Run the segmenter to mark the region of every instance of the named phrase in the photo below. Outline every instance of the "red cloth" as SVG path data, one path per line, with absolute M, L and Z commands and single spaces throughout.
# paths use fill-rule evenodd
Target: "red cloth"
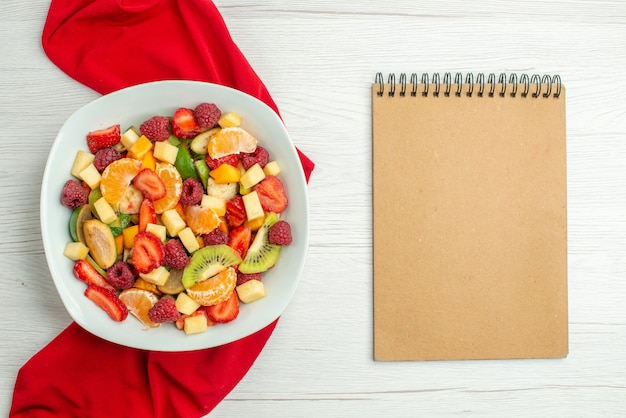
M 102 340 L 73 323 L 25 364 L 19 371 L 15 384 L 10 417 L 173 417 L 199 417 L 208 413 L 231 391 L 251 367 L 276 326 L 276 321 L 255 334 L 235 342 L 215 348 L 181 353 L 155 352 L 128 348 Z M 232 39 L 218 10 L 210 0 L 52 0 L 42 36 L 43 49 L 50 59 L 69 76 L 103 94 L 139 83 L 167 79 L 184 79 L 213 82 L 241 90 L 262 100 L 278 113 L 278 109 L 264 86 Z M 315 165 L 298 150 L 307 180 Z

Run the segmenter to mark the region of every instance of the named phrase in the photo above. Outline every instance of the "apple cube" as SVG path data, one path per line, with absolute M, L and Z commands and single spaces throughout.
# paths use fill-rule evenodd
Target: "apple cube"
M 111 206 L 104 197 L 100 197 L 93 205 L 99 219 L 104 223 L 109 224 L 117 220 L 117 216 L 115 212 Z
M 147 273 L 139 273 L 139 276 L 146 281 L 154 284 L 158 286 L 164 285 L 168 278 L 170 273 L 164 266 L 160 266 Z
M 206 331 L 208 327 L 207 318 L 203 313 L 202 315 L 196 315 L 188 317 L 184 319 L 184 325 L 183 327 L 185 334 L 189 335 L 190 334 L 194 334 L 201 333 Z
M 92 189 L 99 187 L 101 178 L 101 176 L 99 172 L 93 163 L 91 163 L 84 169 L 80 172 L 78 177 L 81 179 Z
M 177 158 L 178 148 L 167 141 L 159 141 L 154 144 L 154 149 L 153 154 L 155 158 L 161 161 L 169 163 L 174 164 Z
M 201 202 L 200 206 L 204 208 L 208 208 L 213 210 L 218 216 L 224 216 L 226 211 L 226 201 L 224 198 L 215 196 L 208 195 L 204 195 Z
M 178 311 L 183 314 L 189 315 L 196 311 L 201 305 L 194 300 L 185 293 L 181 292 L 177 296 L 175 304 Z
M 91 164 L 95 161 L 95 155 L 85 151 L 79 150 L 76 155 L 72 168 L 70 172 L 72 175 L 79 178 L 80 173 L 85 169 Z
M 185 221 L 181 217 L 179 213 L 174 209 L 170 209 L 162 213 L 161 217 L 161 221 L 166 228 L 170 236 L 173 237 L 177 236 L 186 226 Z
M 146 224 L 146 231 L 151 233 L 158 237 L 164 243 L 165 243 L 167 236 L 167 228 L 163 225 L 151 223 Z
M 248 221 L 251 221 L 259 218 L 263 218 L 265 214 L 261 204 L 260 200 L 256 191 L 252 191 L 242 197 L 242 198 Z
M 85 259 L 88 254 L 89 250 L 87 246 L 81 242 L 68 242 L 65 247 L 63 254 L 68 258 L 75 261 Z
M 121 135 L 120 142 L 123 146 L 125 150 L 127 150 L 131 148 L 139 138 L 140 137 L 138 133 L 136 132 L 135 128 L 132 127 L 127 130 Z
M 262 298 L 266 296 L 264 285 L 260 280 L 253 279 L 246 282 L 236 287 L 237 294 L 240 300 L 244 303 L 250 303 Z
M 252 166 L 241 176 L 240 183 L 243 187 L 247 189 L 251 188 L 265 178 L 266 176 L 263 170 L 259 164 L 257 162 Z
M 178 233 L 178 237 L 179 237 L 182 243 L 189 253 L 192 253 L 200 248 L 198 240 L 193 232 L 190 227 L 186 227 Z
M 277 176 L 280 174 L 281 170 L 279 165 L 277 161 L 274 160 L 269 162 L 263 167 L 263 170 L 266 176 Z

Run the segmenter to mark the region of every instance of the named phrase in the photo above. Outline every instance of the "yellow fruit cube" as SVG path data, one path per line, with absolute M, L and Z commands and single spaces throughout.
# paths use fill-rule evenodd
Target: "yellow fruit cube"
M 241 125 L 242 120 L 241 116 L 234 112 L 227 112 L 223 113 L 218 121 L 218 125 L 223 128 L 230 127 L 237 127 Z
M 146 226 L 146 232 L 149 232 L 153 234 L 159 238 L 163 243 L 165 243 L 167 236 L 167 230 L 165 226 L 160 224 L 148 223 Z
M 79 150 L 76 155 L 72 168 L 70 171 L 71 174 L 76 177 L 79 177 L 80 173 L 90 165 L 94 162 L 95 155 L 85 151 Z
M 201 202 L 200 206 L 204 208 L 208 208 L 213 210 L 218 216 L 224 216 L 226 211 L 226 201 L 224 198 L 215 196 L 204 195 Z
M 159 141 L 154 144 L 154 149 L 153 153 L 155 158 L 159 160 L 167 163 L 174 164 L 177 158 L 178 148 L 167 141 Z
M 192 230 L 188 226 L 178 233 L 178 237 L 179 237 L 182 243 L 189 253 L 192 253 L 200 248 L 200 244 L 199 244 L 198 240 Z
M 162 213 L 161 217 L 161 221 L 166 228 L 170 236 L 173 237 L 177 236 L 186 226 L 186 224 L 176 209 L 170 209 Z
M 269 162 L 263 167 L 263 170 L 266 176 L 277 176 L 280 174 L 281 170 L 279 165 L 277 161 L 274 160 Z
M 146 136 L 142 135 L 130 148 L 127 155 L 129 158 L 133 158 L 138 160 L 142 160 L 145 155 L 153 148 L 153 144 Z
M 253 231 L 258 231 L 261 227 L 263 224 L 265 219 L 265 215 L 262 216 L 252 220 L 245 220 L 243 223 Z
M 139 134 L 137 133 L 133 127 L 127 129 L 121 136 L 120 142 L 124 148 L 126 150 L 130 149 L 136 142 L 139 138 Z
M 264 211 L 261 204 L 260 200 L 256 191 L 252 191 L 242 197 L 243 202 L 246 213 L 247 219 L 249 221 L 255 220 L 264 217 Z
M 185 334 L 189 335 L 190 334 L 194 334 L 201 333 L 206 331 L 208 327 L 207 320 L 206 316 L 203 314 L 199 314 L 201 315 L 196 315 L 185 318 L 184 323 L 184 327 L 183 327 Z
M 264 285 L 260 280 L 250 280 L 236 287 L 237 294 L 240 300 L 244 303 L 250 303 L 262 298 L 266 296 Z
M 79 173 L 79 178 L 83 180 L 92 190 L 100 186 L 101 175 L 93 163 L 91 163 L 84 169 Z
M 177 309 L 180 313 L 184 314 L 189 315 L 196 311 L 201 305 L 188 296 L 186 293 L 182 292 L 177 296 L 175 303 Z
M 115 212 L 111 206 L 104 197 L 100 197 L 93 205 L 99 219 L 104 223 L 109 224 L 117 220 L 117 216 Z
M 239 181 L 241 177 L 241 173 L 239 169 L 229 164 L 222 164 L 215 169 L 210 171 L 209 175 L 214 179 L 215 183 L 220 184 L 235 183 Z
M 154 171 L 156 167 L 156 160 L 153 154 L 153 152 L 149 151 L 148 151 L 142 159 L 142 163 L 141 168 L 146 168 L 150 169 Z
M 133 247 L 134 245 L 134 239 L 135 237 L 138 233 L 138 225 L 133 225 L 122 230 L 122 235 L 124 238 L 124 248 L 129 249 Z
M 266 176 L 263 170 L 260 165 L 257 163 L 252 166 L 241 176 L 240 183 L 246 190 L 251 188 L 265 178 Z
M 68 258 L 75 261 L 85 259 L 88 254 L 89 250 L 87 246 L 81 242 L 68 242 L 65 247 L 63 254 Z
M 158 286 L 164 285 L 168 278 L 170 273 L 164 266 L 160 266 L 147 273 L 139 273 L 139 276 L 146 281 L 154 284 Z

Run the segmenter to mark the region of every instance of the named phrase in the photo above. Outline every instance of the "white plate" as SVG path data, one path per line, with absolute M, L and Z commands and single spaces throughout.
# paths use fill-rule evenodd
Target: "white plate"
M 64 124 L 53 143 L 43 176 L 40 211 L 43 242 L 49 268 L 56 287 L 68 312 L 77 323 L 90 332 L 104 339 L 130 347 L 159 351 L 185 351 L 219 346 L 245 337 L 265 327 L 281 315 L 295 292 L 302 271 L 308 245 L 309 219 L 305 177 L 295 148 L 282 122 L 273 110 L 257 99 L 234 89 L 208 83 L 187 81 L 162 81 L 134 86 L 99 98 L 74 113 Z M 74 263 L 63 255 L 63 249 L 70 238 L 68 225 L 71 211 L 60 203 L 61 190 L 66 181 L 71 178 L 70 172 L 76 153 L 80 149 L 88 151 L 85 138 L 87 132 L 119 123 L 123 129 L 138 124 L 154 115 L 172 115 L 178 107 L 193 107 L 202 102 L 214 102 L 224 112 L 233 110 L 243 117 L 242 127 L 251 132 L 279 163 L 282 171 L 279 176 L 284 183 L 290 206 L 280 216 L 291 224 L 294 239 L 292 245 L 284 247 L 277 265 L 263 275 L 267 296 L 248 305 L 242 303 L 238 318 L 230 323 L 217 325 L 200 334 L 187 335 L 171 324 L 164 324 L 159 328 L 146 330 L 144 326 L 131 315 L 121 323 L 112 321 L 106 313 L 84 296 L 85 284 L 74 277 L 72 268 Z

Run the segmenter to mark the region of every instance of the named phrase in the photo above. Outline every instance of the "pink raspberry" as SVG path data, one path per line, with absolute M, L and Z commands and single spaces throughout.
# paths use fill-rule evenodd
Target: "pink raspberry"
M 108 147 L 110 148 L 104 148 L 96 152 L 94 161 L 94 165 L 98 171 L 102 173 L 107 166 L 113 162 L 121 159 L 121 153 L 114 148 Z
M 129 265 L 122 261 L 118 261 L 111 266 L 106 272 L 106 279 L 111 285 L 117 289 L 127 289 L 133 286 L 135 279 L 135 277 Z
M 269 162 L 269 152 L 265 149 L 263 147 L 257 146 L 256 150 L 252 153 L 245 153 L 241 154 L 241 160 L 242 164 L 246 170 L 248 169 L 256 163 L 259 163 L 260 166 L 263 167 Z
M 74 209 L 80 206 L 82 206 L 88 203 L 88 195 L 83 187 L 80 182 L 74 179 L 69 179 L 65 184 L 62 190 L 61 197 L 61 201 L 63 205 L 71 209 Z
M 236 285 L 238 286 L 248 281 L 253 280 L 261 280 L 261 273 L 250 273 L 248 274 L 237 271 L 237 278 Z
M 202 200 L 203 195 L 204 191 L 202 184 L 197 180 L 193 178 L 187 178 L 183 183 L 182 191 L 181 195 L 180 200 L 182 204 L 190 206 L 199 204 Z
M 292 242 L 292 238 L 290 224 L 286 221 L 280 220 L 270 228 L 268 238 L 269 242 L 273 244 L 280 245 L 288 245 Z
M 155 141 L 164 141 L 168 139 L 170 135 L 169 126 L 169 119 L 164 116 L 153 116 L 153 117 L 143 122 L 140 126 L 140 130 L 141 134 L 146 136 L 149 139 Z
M 228 244 L 228 234 L 219 228 L 216 228 L 208 234 L 204 234 L 203 238 L 205 245 L 213 245 Z
M 174 239 L 170 239 L 164 246 L 164 255 L 163 266 L 170 267 L 176 269 L 182 269 L 188 265 L 190 260 L 180 240 Z
M 170 296 L 164 296 L 156 302 L 148 312 L 148 316 L 150 320 L 156 323 L 174 322 L 180 317 L 180 313 L 178 311 L 176 307 L 174 298 Z
M 217 123 L 221 116 L 221 111 L 215 104 L 211 103 L 200 103 L 194 110 L 194 116 L 197 122 L 202 128 L 206 129 L 214 127 Z

